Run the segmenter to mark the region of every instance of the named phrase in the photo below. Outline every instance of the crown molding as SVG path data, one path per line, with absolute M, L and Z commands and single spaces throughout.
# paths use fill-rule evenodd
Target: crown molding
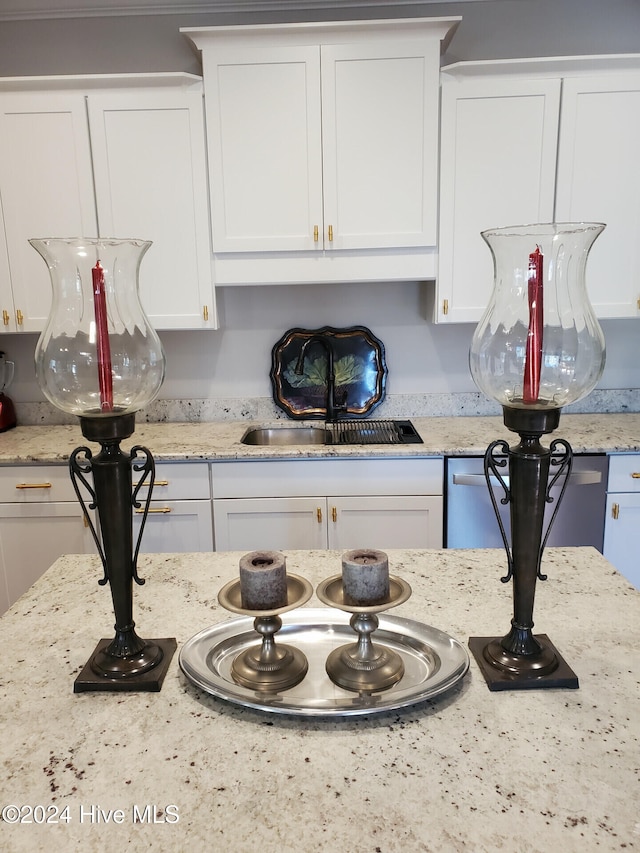
M 372 9 L 378 14 L 384 9 L 395 15 L 402 7 L 415 11 L 416 6 L 429 6 L 442 0 L 208 0 L 204 3 L 191 0 L 135 0 L 129 3 L 124 0 L 0 0 L 0 20 L 27 20 L 96 17 L 191 14 L 219 14 L 255 12 L 286 13 L 309 10 L 334 11 L 342 16 L 346 9 Z M 488 2 L 488 0 L 446 0 L 450 4 L 465 2 Z

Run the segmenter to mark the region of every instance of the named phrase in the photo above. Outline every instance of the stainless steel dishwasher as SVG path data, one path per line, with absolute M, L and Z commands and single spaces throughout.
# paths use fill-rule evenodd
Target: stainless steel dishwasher
M 480 457 L 456 457 L 446 459 L 446 500 L 445 547 L 458 548 L 503 547 L 502 539 L 491 501 L 484 473 L 484 460 Z M 608 458 L 604 455 L 575 455 L 568 486 L 547 542 L 548 546 L 593 546 L 602 552 L 604 531 Z M 497 487 L 496 496 L 507 535 L 510 536 L 509 506 L 499 504 L 504 492 L 497 479 L 492 477 L 493 484 Z M 545 529 L 555 505 L 550 503 L 545 514 Z M 557 483 L 550 495 L 557 500 L 562 485 Z

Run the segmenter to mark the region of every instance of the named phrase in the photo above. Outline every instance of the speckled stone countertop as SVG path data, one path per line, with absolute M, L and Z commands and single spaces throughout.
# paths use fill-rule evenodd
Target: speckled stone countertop
M 2 825 L 0 846 L 15 853 L 45 848 L 102 853 L 127 849 L 158 851 L 223 850 L 229 853 L 316 851 L 467 853 L 636 850 L 640 845 L 640 819 L 637 796 L 639 765 L 640 595 L 593 549 L 547 549 L 542 566 L 550 578 L 537 586 L 536 629 L 548 633 L 580 678 L 579 690 L 489 691 L 473 658 L 466 676 L 446 693 L 410 707 L 369 716 L 326 718 L 279 715 L 238 706 L 201 692 L 181 674 L 176 653 L 160 693 L 72 693 L 72 683 L 100 637 L 111 635 L 110 594 L 100 586 L 97 557 L 63 556 L 0 620 L 3 668 L 0 678 L 0 751 L 4 779 L 1 805 L 41 806 L 54 823 L 9 825 L 10 808 Z M 388 551 L 391 570 L 410 582 L 414 594 L 395 614 L 440 628 L 465 644 L 469 635 L 487 636 L 506 633 L 511 615 L 511 589 L 498 581 L 506 563 L 502 551 Z M 140 635 L 147 637 L 176 636 L 179 648 L 198 631 L 232 616 L 217 605 L 217 591 L 238 573 L 239 553 L 142 556 L 139 569 L 147 584 L 135 591 L 134 612 Z M 315 584 L 340 570 L 340 552 L 288 552 L 287 567 Z M 314 595 L 306 606 L 320 606 Z
M 504 438 L 511 443 L 517 443 L 517 436 L 505 428 L 500 417 L 481 416 L 477 417 L 453 417 L 411 418 L 423 440 L 424 444 L 390 445 L 265 447 L 244 445 L 240 441 L 249 427 L 264 424 L 230 421 L 191 423 L 140 423 L 124 447 L 140 444 L 147 446 L 158 461 L 300 458 L 353 457 L 397 457 L 433 455 L 483 455 L 489 443 L 497 438 Z M 640 452 L 640 413 L 626 414 L 588 414 L 562 415 L 559 428 L 552 436 L 566 438 L 577 453 Z M 0 464 L 66 462 L 71 452 L 79 445 L 87 443 L 81 433 L 79 425 L 60 426 L 22 426 L 0 435 Z M 281 420 L 273 426 L 286 425 Z

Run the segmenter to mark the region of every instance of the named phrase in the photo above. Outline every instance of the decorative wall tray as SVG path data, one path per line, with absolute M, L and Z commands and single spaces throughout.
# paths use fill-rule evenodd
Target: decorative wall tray
M 379 626 L 372 638 L 375 643 L 383 643 L 401 655 L 406 671 L 401 680 L 386 690 L 375 693 L 357 693 L 340 688 L 331 681 L 325 671 L 325 661 L 334 648 L 357 640 L 349 624 L 350 614 L 330 608 L 301 608 L 282 615 L 282 627 L 276 635 L 276 641 L 297 647 L 306 655 L 310 667 L 303 681 L 288 690 L 272 694 L 243 687 L 233 681 L 230 672 L 234 657 L 259 641 L 251 617 L 241 617 L 223 622 L 201 631 L 184 644 L 180 652 L 179 664 L 187 678 L 205 692 L 238 705 L 279 714 L 338 717 L 379 713 L 407 706 L 432 698 L 449 689 L 463 678 L 469 666 L 469 658 L 465 648 L 457 641 L 442 631 L 411 620 L 379 613 Z
M 319 329 L 291 328 L 272 348 L 271 378 L 275 403 L 293 418 L 326 418 L 328 352 L 321 341 L 325 341 L 332 349 L 334 357 L 335 389 L 336 402 L 343 407 L 342 416 L 364 416 L 383 401 L 387 374 L 384 345 L 368 328 L 361 326 L 338 328 L 326 326 Z M 308 344 L 300 375 L 295 370 L 303 346 L 312 337 L 321 339 Z

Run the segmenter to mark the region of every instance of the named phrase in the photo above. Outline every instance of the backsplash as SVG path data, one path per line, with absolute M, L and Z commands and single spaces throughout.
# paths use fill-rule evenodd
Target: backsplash
M 250 398 L 227 398 L 158 400 L 137 416 L 139 422 L 163 423 L 230 421 L 258 422 L 289 419 L 270 397 Z M 389 395 L 371 415 L 377 418 L 390 418 L 472 416 L 500 415 L 501 407 L 478 392 L 461 393 L 430 393 L 411 395 Z M 640 389 L 596 390 L 583 400 L 563 409 L 568 413 L 640 413 Z M 58 410 L 46 402 L 30 403 L 15 403 L 19 425 L 55 425 L 76 423 L 77 419 Z

